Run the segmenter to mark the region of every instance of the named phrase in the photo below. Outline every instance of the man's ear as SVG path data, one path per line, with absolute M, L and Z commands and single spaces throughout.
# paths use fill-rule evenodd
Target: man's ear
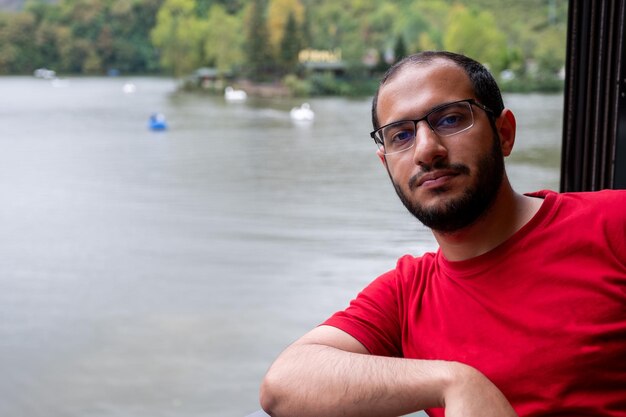
M 385 156 L 383 152 L 379 149 L 376 152 L 377 155 L 385 167 L 386 168 L 387 168 L 387 164 Z
M 514 146 L 516 131 L 516 121 L 514 115 L 510 109 L 505 108 L 496 120 L 496 127 L 499 134 L 502 151 L 504 156 L 506 157 L 510 155 Z

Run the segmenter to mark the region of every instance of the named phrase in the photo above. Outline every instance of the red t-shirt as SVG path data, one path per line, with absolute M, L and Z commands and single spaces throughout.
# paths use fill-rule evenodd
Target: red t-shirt
M 608 190 L 599 192 L 559 194 L 547 191 L 529 194 L 546 199 L 541 208 L 531 221 L 504 243 L 486 254 L 465 261 L 453 262 L 446 260 L 440 251 L 415 258 L 408 255 L 399 259 L 396 269 L 382 275 L 361 292 L 345 311 L 338 312 L 324 323 L 341 329 L 357 339 L 374 355 L 458 361 L 477 368 L 500 388 L 520 416 L 626 416 L 626 192 Z M 443 416 L 443 409 L 427 410 L 432 416 Z

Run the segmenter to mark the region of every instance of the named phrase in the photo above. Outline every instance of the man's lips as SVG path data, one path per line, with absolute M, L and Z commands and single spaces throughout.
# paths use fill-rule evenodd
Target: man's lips
M 426 186 L 430 184 L 435 184 L 439 182 L 443 182 L 448 179 L 455 176 L 459 175 L 460 173 L 454 170 L 448 169 L 443 169 L 445 170 L 440 170 L 428 172 L 416 175 L 409 182 L 409 188 L 413 190 L 421 186 Z
M 453 171 L 449 170 L 445 170 L 447 171 L 440 171 L 423 174 L 422 175 L 418 177 L 417 184 L 418 187 L 422 185 L 427 182 L 435 181 L 440 178 L 444 177 L 448 177 L 457 175 L 457 173 Z

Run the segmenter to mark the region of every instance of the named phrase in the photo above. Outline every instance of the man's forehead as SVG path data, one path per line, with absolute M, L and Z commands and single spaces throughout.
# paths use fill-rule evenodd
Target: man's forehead
M 407 63 L 402 67 L 386 82 L 384 87 L 397 81 L 404 83 L 413 80 L 417 81 L 432 77 L 431 82 L 438 82 L 443 83 L 447 80 L 454 78 L 457 82 L 461 79 L 466 80 L 469 84 L 469 78 L 463 68 L 454 62 L 443 58 L 436 58 L 427 62 Z
M 408 64 L 398 70 L 381 88 L 379 92 L 376 109 L 378 122 L 378 127 L 394 121 L 417 118 L 434 108 L 445 103 L 474 97 L 474 90 L 469 77 L 464 70 L 454 62 L 444 59 L 434 59 L 428 62 L 412 63 Z
M 471 81 L 463 68 L 448 60 L 440 59 L 435 61 L 424 63 L 410 64 L 400 69 L 381 88 L 379 95 L 379 105 L 386 107 L 390 105 L 402 107 L 414 105 L 406 102 L 407 98 L 411 102 L 423 102 L 427 109 L 429 105 L 435 106 L 446 102 L 474 97 L 474 91 Z

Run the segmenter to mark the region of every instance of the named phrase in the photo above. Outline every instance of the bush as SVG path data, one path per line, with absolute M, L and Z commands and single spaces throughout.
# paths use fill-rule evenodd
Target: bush
M 303 80 L 299 79 L 295 74 L 289 74 L 283 78 L 283 83 L 289 90 L 293 96 L 300 97 L 305 97 L 311 95 L 312 85 L 308 80 Z
M 351 96 L 362 96 L 371 95 L 375 92 L 378 85 L 378 80 L 370 77 L 357 77 L 339 78 L 330 73 L 312 74 L 309 79 L 311 87 L 310 92 L 311 95 L 326 96 L 330 95 Z
M 342 94 L 342 89 L 340 83 L 332 73 L 325 73 L 321 74 L 315 73 L 310 76 L 309 78 L 311 85 L 311 95 L 338 95 Z
M 503 92 L 527 93 L 530 92 L 539 92 L 554 93 L 563 91 L 564 87 L 564 81 L 555 76 L 550 74 L 549 75 L 543 74 L 545 75 L 539 75 L 535 77 L 519 77 L 509 80 L 500 81 L 500 86 Z

